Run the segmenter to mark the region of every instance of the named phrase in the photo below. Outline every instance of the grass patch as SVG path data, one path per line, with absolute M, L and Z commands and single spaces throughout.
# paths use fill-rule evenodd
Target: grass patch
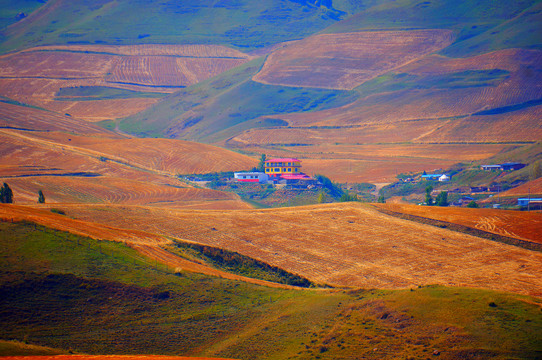
M 297 275 L 289 273 L 284 270 L 279 268 L 237 253 L 218 248 L 202 245 L 190 243 L 176 242 L 175 246 L 177 251 L 174 251 L 190 258 L 203 259 L 206 263 L 210 264 L 214 267 L 233 273 L 248 277 L 301 287 L 314 287 L 315 285 L 307 279 Z
M 60 88 L 56 94 L 54 100 L 59 101 L 85 101 L 108 100 L 120 99 L 141 98 L 162 98 L 169 94 L 152 92 L 142 92 L 103 86 L 79 86 L 77 87 Z

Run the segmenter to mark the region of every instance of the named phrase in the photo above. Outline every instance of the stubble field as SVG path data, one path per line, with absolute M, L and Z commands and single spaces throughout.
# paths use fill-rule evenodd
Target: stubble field
M 317 206 L 263 210 L 231 211 L 187 211 L 146 207 L 120 206 L 99 206 L 66 205 L 62 207 L 70 216 L 86 221 L 96 222 L 104 225 L 135 229 L 235 251 L 305 277 L 317 283 L 325 283 L 337 286 L 371 287 L 394 289 L 430 284 L 489 288 L 538 296 L 542 295 L 541 268 L 542 254 L 440 228 L 399 219 L 378 212 L 366 206 L 353 204 L 331 204 Z

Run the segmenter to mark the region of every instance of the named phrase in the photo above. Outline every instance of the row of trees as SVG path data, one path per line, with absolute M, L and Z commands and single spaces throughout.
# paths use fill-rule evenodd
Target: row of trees
M 430 185 L 425 188 L 426 192 L 425 201 L 426 205 L 431 206 L 435 205 L 437 206 L 441 206 L 445 207 L 449 205 L 447 199 L 447 192 L 443 191 L 439 193 L 435 199 L 434 201 L 430 193 L 433 191 L 433 187 Z
M 12 190 L 7 183 L 3 183 L 3 185 L 0 189 L 0 203 L 13 203 L 13 192 Z M 38 195 L 38 203 L 45 203 L 45 197 L 42 191 L 43 190 L 39 190 Z

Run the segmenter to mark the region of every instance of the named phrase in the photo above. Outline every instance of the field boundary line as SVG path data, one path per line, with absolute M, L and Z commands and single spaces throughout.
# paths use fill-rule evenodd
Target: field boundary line
M 498 234 L 454 223 L 404 213 L 396 212 L 378 207 L 379 206 L 373 206 L 374 209 L 384 214 L 398 218 L 429 225 L 441 228 L 445 228 L 454 231 L 481 238 L 514 246 L 533 251 L 542 252 L 542 244 L 540 244 L 526 240 L 519 239 Z

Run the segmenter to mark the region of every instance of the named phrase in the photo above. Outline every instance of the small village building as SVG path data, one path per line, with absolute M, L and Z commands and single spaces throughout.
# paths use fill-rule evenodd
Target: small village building
M 519 198 L 518 201 L 518 205 L 523 207 L 524 206 L 532 205 L 536 204 L 537 205 L 542 204 L 542 198 Z
M 301 174 L 301 161 L 297 159 L 293 158 L 276 158 L 278 159 L 265 160 L 265 173 L 272 179 L 277 179 L 287 175 L 296 175 Z
M 265 183 L 269 180 L 269 176 L 266 174 L 262 172 L 236 172 L 235 174 L 234 172 L 234 177 L 237 181 L 242 182 L 252 182 Z
M 451 177 L 445 174 L 444 174 L 438 178 L 438 181 L 441 182 L 445 182 L 450 181 Z
M 501 165 L 481 165 L 481 168 L 484 170 L 488 171 L 497 170 L 501 170 Z
M 421 179 L 430 180 L 437 180 L 442 176 L 445 174 L 425 174 L 421 176 L 423 178 Z
M 527 165 L 517 162 L 511 162 L 507 163 L 501 164 L 501 170 L 506 171 L 513 171 L 521 169 Z
M 507 163 L 491 165 L 481 165 L 482 170 L 491 171 L 499 170 L 504 171 L 513 171 L 521 169 L 527 165 L 517 162 L 509 162 Z

